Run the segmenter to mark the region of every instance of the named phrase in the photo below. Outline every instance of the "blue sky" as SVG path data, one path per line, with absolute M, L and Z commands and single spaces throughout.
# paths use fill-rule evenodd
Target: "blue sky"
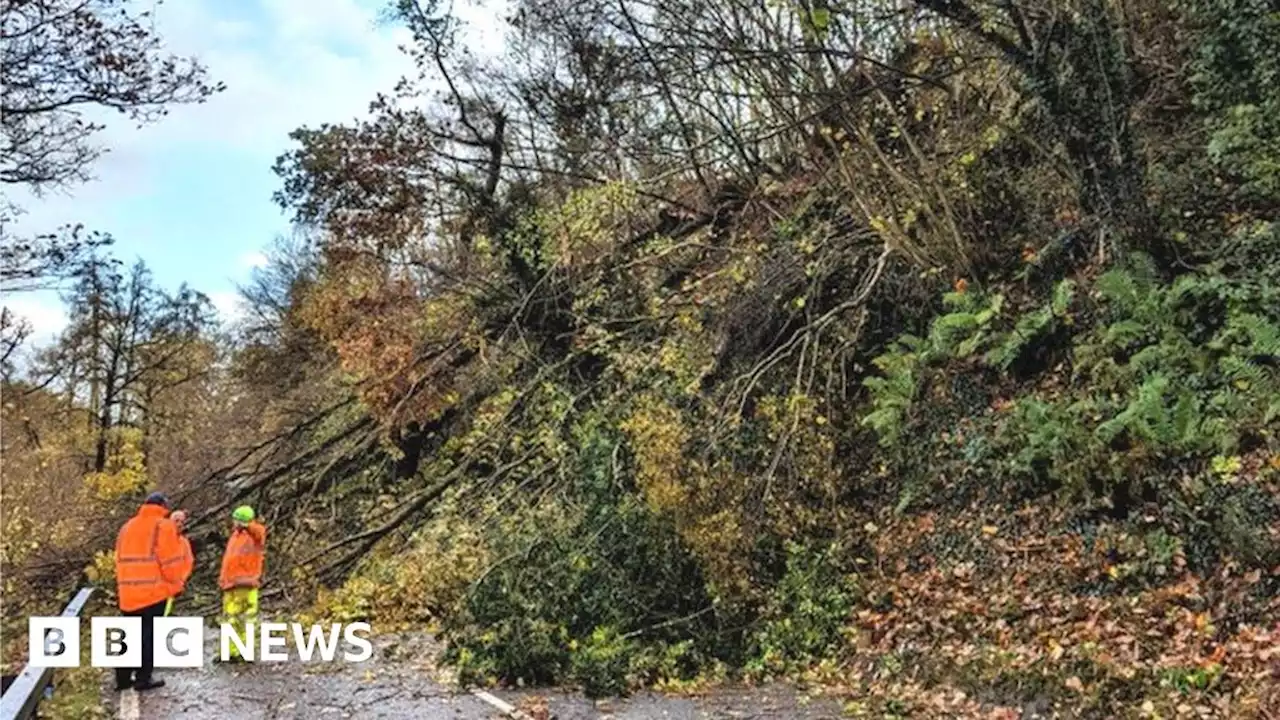
M 397 48 L 410 40 L 406 30 L 378 21 L 387 0 L 170 0 L 156 9 L 157 26 L 172 53 L 197 56 L 228 89 L 203 105 L 179 107 L 159 123 L 139 129 L 112 116 L 101 116 L 109 125 L 99 139 L 110 151 L 94 166 L 95 181 L 43 199 L 11 194 L 28 211 L 14 230 L 40 233 L 74 221 L 115 236 L 115 255 L 127 261 L 144 258 L 161 284 L 173 288 L 185 281 L 209 295 L 226 319 L 235 316 L 235 283 L 244 281 L 276 235 L 289 232 L 288 220 L 270 198 L 279 185 L 271 167 L 276 157 L 289 148 L 288 133 L 299 126 L 348 121 L 362 116 L 377 93 L 391 90 L 400 77 L 413 71 L 412 63 Z M 54 292 L 7 295 L 3 303 L 35 324 L 38 342 L 48 341 L 65 322 L 65 314 Z M 470 6 L 457 8 L 465 18 L 493 18 L 493 12 Z M 476 29 L 483 42 L 496 43 L 496 25 Z

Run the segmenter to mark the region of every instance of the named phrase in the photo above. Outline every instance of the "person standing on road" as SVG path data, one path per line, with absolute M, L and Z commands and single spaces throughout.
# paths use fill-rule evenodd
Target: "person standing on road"
M 240 506 L 233 511 L 233 528 L 222 561 L 219 584 L 223 594 L 223 622 L 230 624 L 237 634 L 247 642 L 254 642 L 247 626 L 257 624 L 259 592 L 265 560 L 265 545 L 266 527 L 256 520 L 254 510 L 248 506 Z M 231 660 L 241 660 L 236 644 L 232 643 L 230 649 Z
M 168 600 L 182 592 L 186 578 L 181 569 L 184 562 L 184 550 L 177 526 L 169 517 L 169 502 L 165 495 L 157 492 L 149 495 L 139 510 L 120 530 L 115 544 L 115 567 L 119 608 L 124 615 L 140 617 L 142 621 L 141 652 L 141 668 L 116 668 L 116 690 L 122 691 L 131 687 L 140 691 L 161 687 L 166 683 L 153 678 L 154 662 L 153 651 L 154 619 L 164 613 Z
M 185 533 L 185 525 L 188 514 L 183 510 L 175 510 L 170 514 L 170 518 L 175 524 L 178 530 L 182 553 L 183 561 L 178 564 L 178 572 L 184 584 L 189 581 L 194 569 L 194 556 L 190 541 Z M 171 615 L 177 595 L 168 598 L 164 613 L 166 617 Z

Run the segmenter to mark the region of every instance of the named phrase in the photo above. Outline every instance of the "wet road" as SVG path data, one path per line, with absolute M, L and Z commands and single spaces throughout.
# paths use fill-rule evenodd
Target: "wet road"
M 363 664 L 300 662 L 224 665 L 208 663 L 203 668 L 158 670 L 167 686 L 144 693 L 125 693 L 117 715 L 123 720 L 163 720 L 185 718 L 196 720 L 258 720 L 372 718 L 403 720 L 485 720 L 508 717 L 472 693 L 452 687 L 434 663 L 439 647 L 426 637 L 409 635 L 376 638 L 374 658 Z M 700 698 L 676 698 L 645 692 L 626 699 L 591 701 L 579 695 L 548 690 L 492 691 L 493 695 L 510 704 L 530 710 L 533 720 L 643 720 L 833 720 L 840 717 L 840 705 L 827 699 L 809 702 L 787 687 L 720 690 Z M 206 647 L 206 658 L 212 658 L 217 650 L 211 643 Z
M 375 656 L 366 663 L 312 662 L 261 663 L 224 665 L 207 662 L 204 668 L 159 670 L 156 675 L 164 679 L 167 686 L 137 695 L 137 718 L 148 720 L 187 718 L 194 720 L 261 720 L 369 718 L 440 720 L 485 720 L 501 716 L 494 708 L 469 693 L 453 691 L 437 679 L 431 660 L 434 649 L 427 640 L 375 639 Z M 118 713 L 122 720 L 131 720 L 127 702 Z M 214 656 L 217 648 L 211 643 L 206 646 L 206 660 Z
M 789 688 L 778 686 L 746 689 L 722 689 L 708 695 L 695 698 L 676 698 L 645 692 L 628 698 L 593 702 L 581 696 L 543 691 L 524 693 L 526 697 L 537 696 L 547 699 L 546 706 L 555 720 L 645 720 L 649 719 L 672 720 L 835 720 L 843 717 L 840 704 L 832 700 L 819 699 L 808 701 Z M 498 696 L 513 704 L 518 702 L 519 693 L 493 692 Z

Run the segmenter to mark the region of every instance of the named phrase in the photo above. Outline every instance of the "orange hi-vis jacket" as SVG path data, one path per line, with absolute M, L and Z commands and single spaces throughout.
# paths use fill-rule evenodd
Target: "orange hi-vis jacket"
M 178 563 L 178 573 L 184 584 L 188 581 L 194 570 L 194 557 L 191 545 L 188 538 L 180 534 L 179 537 L 182 549 L 182 562 Z
M 260 587 L 264 564 L 266 527 L 255 520 L 246 526 L 234 528 L 223 557 L 218 585 L 223 591 L 237 588 L 255 588 Z
M 115 563 L 119 608 L 125 612 L 138 610 L 176 596 L 182 592 L 188 574 L 181 571 L 187 555 L 175 523 L 167 518 L 168 510 L 160 505 L 148 504 L 142 506 L 134 517 L 127 521 L 118 534 L 115 550 Z

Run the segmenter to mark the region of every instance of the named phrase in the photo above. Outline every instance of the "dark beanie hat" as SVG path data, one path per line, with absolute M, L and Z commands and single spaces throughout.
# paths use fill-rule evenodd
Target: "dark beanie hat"
M 169 504 L 168 498 L 163 493 L 157 492 L 152 492 L 146 499 L 144 504 L 151 504 L 160 505 L 167 508 Z

